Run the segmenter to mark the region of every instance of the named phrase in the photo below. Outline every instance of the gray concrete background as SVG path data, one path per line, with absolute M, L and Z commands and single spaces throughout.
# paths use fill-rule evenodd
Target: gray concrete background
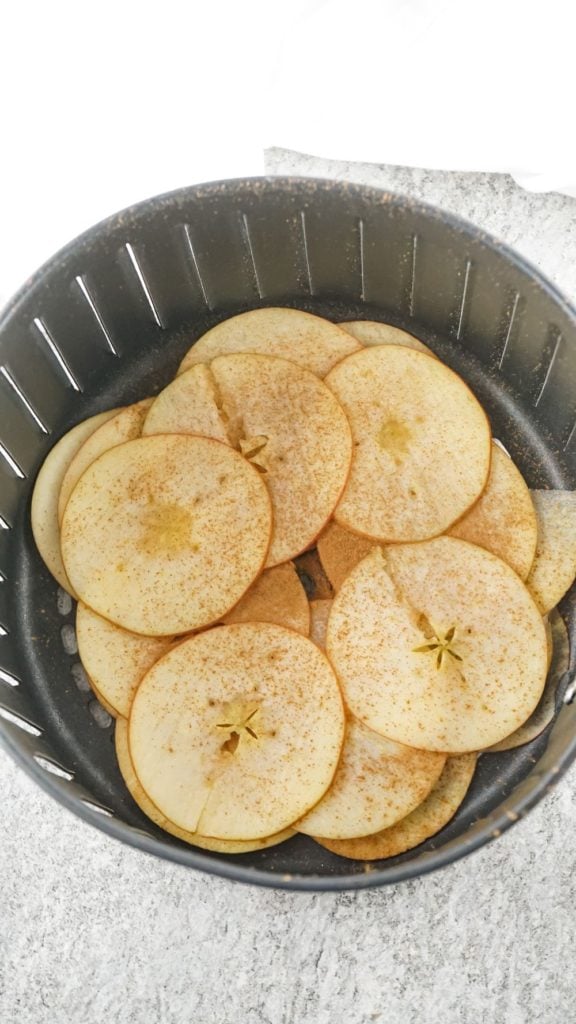
M 1 817 L 0 826 L 0 1021 L 5 1024 L 384 1024 L 563 1024 L 574 1017 L 576 914 L 576 771 L 572 771 L 542 805 L 491 846 L 440 873 L 395 888 L 358 894 L 296 895 L 237 886 L 146 857 L 89 828 L 43 794 L 0 752 Z M 529 196 L 503 176 L 452 174 L 330 162 L 274 149 L 266 153 L 266 171 L 336 177 L 395 189 L 448 208 L 494 232 L 528 256 L 576 301 L 576 201 L 554 195 Z

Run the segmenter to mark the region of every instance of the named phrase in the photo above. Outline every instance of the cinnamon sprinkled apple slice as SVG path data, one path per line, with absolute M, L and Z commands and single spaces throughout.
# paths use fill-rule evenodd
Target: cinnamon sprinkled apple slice
M 346 358 L 327 375 L 326 382 L 342 405 L 350 421 L 354 444 L 354 455 L 348 483 L 334 514 L 336 521 L 346 528 L 375 539 L 394 543 L 424 540 L 444 532 L 472 506 L 486 486 L 491 458 L 490 427 L 484 410 L 462 379 L 438 360 L 421 352 L 401 346 L 379 346 L 364 349 Z
M 295 823 L 296 830 L 310 835 L 336 839 L 345 839 L 368 835 L 388 827 L 405 816 L 424 800 L 442 772 L 446 758 L 443 754 L 417 750 L 387 739 L 350 716 L 348 720 L 342 755 L 331 786 L 320 802 L 300 820 Z
M 385 323 L 376 321 L 350 321 L 340 323 L 339 326 L 350 334 L 364 346 L 393 345 L 399 345 L 421 351 L 433 356 L 435 355 L 430 348 L 413 335 L 401 329 Z
M 85 471 L 67 503 L 62 529 L 62 555 L 69 579 L 82 600 L 101 615 L 130 631 L 152 636 L 174 635 L 197 629 L 218 621 L 236 604 L 261 571 L 267 552 L 272 524 L 271 506 L 267 490 L 258 471 L 230 447 L 211 439 L 181 435 L 156 435 L 127 442 L 104 453 Z
M 536 514 L 529 490 L 521 474 L 510 457 L 497 445 L 493 442 L 491 468 L 486 487 L 475 505 L 448 531 L 450 535 L 477 544 L 504 560 L 525 580 L 528 575 L 535 556 L 538 532 Z
M 296 309 L 271 307 L 246 312 L 222 321 L 196 341 L 183 359 L 178 372 L 181 373 L 196 363 L 209 362 L 217 356 L 242 352 L 258 353 L 288 359 L 321 377 L 325 376 L 336 363 L 361 346 L 349 333 L 333 323 L 320 317 Z
M 448 536 L 426 542 L 374 550 L 353 570 L 334 599 L 328 625 L 327 650 L 342 685 L 345 701 L 354 715 L 385 736 L 412 747 L 455 753 L 478 750 L 501 740 L 526 720 L 538 703 L 544 687 L 547 668 L 547 644 L 544 623 L 526 587 L 510 567 L 481 548 Z
M 251 586 L 235 607 L 226 615 L 223 621 L 227 624 L 252 621 L 270 622 L 290 628 L 308 637 L 310 629 L 310 608 L 304 588 L 292 563 L 286 563 L 266 570 L 262 574 Z
M 62 562 L 60 542 L 60 527 L 58 515 L 58 503 L 63 480 L 74 457 L 84 443 L 99 427 L 116 414 L 119 410 L 110 410 L 96 415 L 79 423 L 61 438 L 48 453 L 37 476 L 32 497 L 31 512 L 31 525 L 37 548 L 48 569 L 60 585 L 70 594 L 75 594 L 68 578 Z
M 220 839 L 249 840 L 263 838 L 288 827 L 321 799 L 332 781 L 340 755 L 344 734 L 344 714 L 338 683 L 328 660 L 309 639 L 279 626 L 262 623 L 242 623 L 208 630 L 187 640 L 157 662 L 142 680 L 132 704 L 129 731 L 130 750 L 135 770 L 146 793 L 163 814 L 181 828 Z
M 61 525 L 68 500 L 77 482 L 88 467 L 102 454 L 117 445 L 141 436 L 143 424 L 152 400 L 146 399 L 117 411 L 94 431 L 80 447 L 69 465 L 61 485 L 58 504 L 58 518 Z
M 166 832 L 187 843 L 210 851 L 229 854 L 247 853 L 277 845 L 292 837 L 295 833 L 291 828 L 267 837 L 250 841 L 221 840 L 207 837 L 182 829 L 164 816 L 147 796 L 138 779 L 131 760 L 128 739 L 128 722 L 123 718 L 118 718 L 115 727 L 115 746 L 118 763 L 124 781 L 134 801 L 148 818 Z
M 535 506 L 538 523 L 538 540 L 535 558 L 526 583 L 543 615 L 554 608 L 570 588 L 576 576 L 576 491 L 550 490 L 532 490 L 531 495 Z
M 441 830 L 454 816 L 465 797 L 473 777 L 477 758 L 474 752 L 448 758 L 442 773 L 426 799 L 404 819 L 376 834 L 362 838 L 346 840 L 332 840 L 315 837 L 318 843 L 339 856 L 361 860 L 372 860 L 396 856 L 416 847 Z

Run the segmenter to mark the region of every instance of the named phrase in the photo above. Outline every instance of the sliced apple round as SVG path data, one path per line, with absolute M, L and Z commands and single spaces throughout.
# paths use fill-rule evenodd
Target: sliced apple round
M 309 835 L 337 839 L 348 839 L 369 835 L 388 827 L 406 816 L 424 800 L 441 774 L 446 758 L 443 754 L 417 750 L 387 739 L 350 717 L 348 721 L 342 754 L 332 784 L 320 802 L 300 820 L 295 823 L 296 830 Z
M 249 311 L 227 319 L 214 327 L 195 342 L 182 361 L 178 372 L 182 373 L 194 364 L 209 362 L 217 356 L 242 352 L 258 353 L 288 359 L 321 377 L 325 376 L 336 363 L 360 347 L 358 343 L 350 334 L 328 320 L 296 309 L 271 307 Z
M 491 452 L 490 429 L 484 410 L 461 378 L 438 360 L 418 351 L 400 346 L 380 346 L 364 349 L 346 358 L 330 372 L 325 380 L 342 405 L 350 421 L 354 443 L 354 454 L 349 481 L 333 516 L 342 526 L 375 539 L 394 543 L 424 540 L 444 532 L 471 507 L 484 489 L 489 473 Z
M 504 560 L 525 580 L 533 563 L 536 550 L 538 532 L 536 514 L 529 490 L 521 474 L 510 457 L 497 445 L 493 443 L 490 473 L 486 487 L 476 503 L 449 531 L 450 535 L 481 546 Z
M 147 796 L 137 777 L 131 760 L 128 739 L 128 721 L 118 717 L 115 728 L 115 747 L 119 768 L 125 783 L 134 801 L 151 821 L 166 832 L 185 842 L 210 851 L 231 854 L 248 853 L 280 844 L 295 835 L 293 830 L 289 829 L 265 838 L 246 842 L 215 839 L 201 836 L 197 833 L 191 832 L 180 828 L 164 816 Z
M 254 582 L 241 600 L 224 618 L 225 624 L 256 621 L 274 623 L 290 628 L 308 637 L 310 629 L 310 609 L 304 588 L 292 563 L 286 563 L 267 570 Z
M 62 554 L 66 572 L 82 601 L 101 615 L 128 630 L 150 636 L 176 635 L 219 621 L 235 605 L 261 571 L 267 554 L 272 522 L 269 494 L 258 471 L 231 448 L 211 439 L 182 435 L 159 435 L 129 441 L 104 453 L 82 474 L 67 504 L 62 527 Z
M 349 472 L 352 455 L 350 428 L 344 412 L 330 390 L 315 375 L 287 360 L 249 353 L 214 358 L 209 369 L 215 395 L 213 411 L 217 428 L 225 430 L 229 443 L 239 450 L 260 472 L 270 492 L 274 513 L 274 525 L 267 566 L 280 564 L 296 556 L 313 542 L 331 514 L 343 491 Z M 205 398 L 204 387 L 194 369 L 183 374 L 166 389 L 162 402 L 165 415 L 160 412 L 153 419 L 154 430 L 163 433 L 170 429 L 183 433 L 197 432 L 202 426 L 206 434 L 216 429 L 209 416 L 197 413 Z M 198 388 L 201 392 L 199 399 L 193 396 Z M 172 414 L 172 399 L 177 413 Z
M 229 443 L 225 415 L 219 404 L 219 399 L 216 382 L 209 366 L 202 364 L 193 366 L 165 387 L 154 400 L 148 411 L 142 430 L 144 436 L 161 433 L 189 433 L 212 437 L 225 443 Z
M 267 566 L 275 565 L 293 558 L 312 543 L 332 514 L 346 484 L 352 457 L 352 442 L 348 421 L 340 405 L 326 385 L 312 373 L 286 360 L 255 354 L 239 354 L 215 358 L 211 365 L 228 419 L 229 436 L 261 473 L 270 493 L 274 514 L 274 525 Z
M 287 361 L 260 355 L 244 354 L 216 358 L 211 365 L 228 419 L 229 433 L 245 455 L 261 472 L 270 492 L 274 513 L 274 525 L 267 565 L 276 565 L 293 557 L 310 545 L 329 518 L 345 486 L 352 456 L 350 428 L 344 412 L 327 387 L 313 374 Z
M 385 323 L 374 321 L 349 321 L 338 324 L 341 328 L 350 334 L 364 346 L 391 345 L 399 345 L 414 349 L 435 356 L 431 349 L 417 338 L 406 331 Z
M 127 717 L 138 685 L 143 676 L 160 657 L 169 650 L 173 642 L 172 638 L 144 636 L 127 631 L 99 615 L 80 601 L 76 616 L 76 632 L 79 654 L 83 665 L 98 695 L 106 702 L 107 710 L 112 709 L 115 716 Z
M 319 537 L 317 543 L 318 554 L 323 567 L 333 587 L 337 591 L 351 571 L 374 547 L 374 541 L 348 530 L 333 520 L 327 526 Z
M 78 424 L 62 437 L 49 452 L 37 476 L 32 497 L 31 510 L 31 524 L 36 545 L 40 554 L 48 569 L 62 588 L 74 596 L 74 592 L 63 565 L 60 544 L 60 528 L 58 516 L 58 503 L 61 486 L 67 470 L 75 455 L 84 443 L 99 427 L 116 414 L 119 410 L 115 409 L 100 413 L 85 420 Z
M 536 511 L 538 526 L 538 540 L 534 562 L 526 583 L 543 615 L 554 608 L 570 588 L 576 576 L 576 491 L 550 490 L 532 490 L 531 495 Z
M 539 736 L 555 717 L 558 687 L 561 680 L 569 669 L 569 657 L 570 653 L 568 633 L 562 617 L 555 609 L 550 614 L 547 625 L 550 631 L 549 648 L 549 668 L 545 687 L 538 705 L 527 720 L 509 736 L 487 749 L 486 753 L 496 753 L 517 748 L 530 742 Z
M 547 644 L 544 623 L 526 587 L 510 567 L 483 549 L 452 537 L 441 537 L 425 543 L 389 547 L 384 554 L 377 548 L 352 571 L 334 600 L 328 624 L 327 651 L 339 677 L 347 705 L 355 716 L 386 737 L 416 748 L 456 753 L 478 750 L 498 742 L 524 722 L 536 707 L 543 691 L 547 669 Z
M 310 640 L 280 626 L 263 623 L 244 623 L 215 628 L 188 639 L 158 661 L 141 681 L 132 706 L 129 729 L 130 751 L 135 771 L 147 795 L 165 816 L 181 828 L 220 839 L 248 840 L 263 838 L 285 829 L 321 799 L 331 783 L 339 759 L 344 735 L 344 714 L 338 682 L 327 659 Z
M 61 525 L 65 509 L 70 496 L 77 482 L 88 467 L 102 454 L 115 446 L 140 436 L 145 417 L 152 400 L 147 399 L 119 410 L 94 431 L 78 450 L 69 465 L 61 485 L 58 504 L 58 518 Z
M 332 604 L 332 599 L 319 599 L 310 601 L 310 638 L 321 650 L 325 651 L 326 647 L 326 637 L 328 621 Z
M 362 838 L 346 840 L 332 840 L 315 837 L 319 844 L 337 855 L 348 858 L 367 861 L 397 856 L 421 844 L 444 828 L 454 816 L 465 798 L 474 774 L 477 758 L 474 752 L 448 758 L 438 780 L 424 801 L 404 819 L 376 834 Z

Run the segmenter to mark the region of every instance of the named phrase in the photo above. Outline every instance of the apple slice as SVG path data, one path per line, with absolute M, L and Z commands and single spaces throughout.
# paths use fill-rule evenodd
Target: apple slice
M 77 482 L 88 467 L 102 454 L 115 446 L 140 436 L 145 417 L 152 400 L 146 399 L 118 411 L 94 431 L 78 450 L 69 465 L 61 485 L 58 504 L 58 518 L 61 525 L 68 500 Z
M 49 452 L 40 469 L 34 487 L 31 506 L 31 523 L 35 542 L 42 559 L 53 576 L 62 588 L 75 597 L 74 592 L 63 565 L 60 546 L 60 527 L 58 517 L 58 499 L 63 480 L 67 470 L 76 453 L 84 443 L 99 427 L 116 414 L 119 410 L 115 409 L 100 413 L 79 423 L 62 437 Z
M 318 554 L 324 569 L 333 587 L 337 591 L 351 571 L 374 547 L 374 542 L 348 530 L 335 521 L 331 521 L 324 530 L 318 539 L 317 544 Z
M 341 407 L 325 384 L 312 373 L 287 360 L 248 353 L 218 357 L 210 364 L 228 420 L 229 437 L 261 473 L 270 493 L 274 514 L 274 524 L 267 566 L 279 564 L 292 558 L 307 548 L 316 538 L 333 512 L 346 484 L 352 457 L 352 442 L 348 421 Z
M 305 590 L 309 600 L 318 600 L 331 599 L 333 595 L 333 588 L 325 572 L 316 550 L 309 550 L 298 556 L 295 560 L 295 566 Z
M 132 706 L 129 729 L 130 752 L 137 775 L 144 790 L 161 812 L 179 827 L 219 839 L 248 840 L 263 838 L 285 829 L 317 803 L 329 787 L 339 759 L 344 735 L 344 714 L 338 682 L 327 659 L 310 640 L 280 626 L 264 623 L 243 623 L 211 629 L 186 640 L 155 664 L 140 683 Z
M 183 433 L 225 431 L 229 443 L 239 450 L 260 472 L 270 492 L 274 513 L 274 525 L 267 567 L 287 562 L 312 543 L 330 516 L 344 489 L 353 455 L 349 424 L 343 411 L 331 392 L 315 375 L 287 360 L 247 353 L 214 358 L 203 382 L 194 368 L 179 376 L 153 404 L 160 410 L 152 416 L 153 429 L 161 434 L 171 430 Z M 214 397 L 212 421 L 206 399 L 208 385 L 212 386 Z
M 82 601 L 101 615 L 128 630 L 152 636 L 176 635 L 219 621 L 236 604 L 260 572 L 267 554 L 272 522 L 270 499 L 259 472 L 234 450 L 212 439 L 182 435 L 159 435 L 129 441 L 102 454 L 81 476 L 66 506 L 61 540 L 64 565 L 72 584 Z
M 474 752 L 448 758 L 438 780 L 424 801 L 404 819 L 376 834 L 362 838 L 347 840 L 332 840 L 314 837 L 319 844 L 339 856 L 360 860 L 374 860 L 397 856 L 418 846 L 443 829 L 454 816 L 465 798 L 474 774 L 477 758 Z
M 212 437 L 225 443 L 229 443 L 225 415 L 219 405 L 217 386 L 209 366 L 199 364 L 193 366 L 165 387 L 154 400 L 148 411 L 142 430 L 144 436 L 161 433 L 189 433 Z
M 384 554 L 378 547 L 351 572 L 334 600 L 328 624 L 327 651 L 339 677 L 347 705 L 355 716 L 386 737 L 416 748 L 456 753 L 478 750 L 498 742 L 524 722 L 536 707 L 543 691 L 547 669 L 547 644 L 544 623 L 526 587 L 509 566 L 483 549 L 452 537 L 441 537 L 425 543 L 389 547 Z
M 131 760 L 128 739 L 128 721 L 118 717 L 115 728 L 115 747 L 119 768 L 125 783 L 134 801 L 148 818 L 163 830 L 185 842 L 210 851 L 229 854 L 247 853 L 271 847 L 287 840 L 295 834 L 292 829 L 287 829 L 270 837 L 246 842 L 215 839 L 201 836 L 197 833 L 191 832 L 180 828 L 164 816 L 146 795 L 137 777 Z
M 350 334 L 364 346 L 393 345 L 403 346 L 424 352 L 435 357 L 431 349 L 414 336 L 403 330 L 386 323 L 374 321 L 349 321 L 338 324 L 341 328 Z
M 336 363 L 360 347 L 357 341 L 349 333 L 327 320 L 296 309 L 271 307 L 249 311 L 222 321 L 196 341 L 183 359 L 178 372 L 181 373 L 195 364 L 209 362 L 218 356 L 242 352 L 247 352 L 286 358 L 321 377 L 325 376 Z
M 545 614 L 556 606 L 570 588 L 576 576 L 576 491 L 550 490 L 532 490 L 531 495 L 535 506 L 538 524 L 538 540 L 534 562 L 526 582 L 541 612 Z
M 143 676 L 158 659 L 169 650 L 173 642 L 172 638 L 144 636 L 130 632 L 108 621 L 79 601 L 76 617 L 76 632 L 79 654 L 85 670 L 99 697 L 103 698 L 108 711 L 112 709 L 114 716 L 128 717 L 134 694 Z
M 536 514 L 529 490 L 521 474 L 509 456 L 493 442 L 491 467 L 486 488 L 474 506 L 449 530 L 449 534 L 483 547 L 505 561 L 525 580 L 533 563 L 536 550 L 538 532 Z
M 320 599 L 310 601 L 310 638 L 321 650 L 325 651 L 326 647 L 326 637 L 328 621 L 332 604 L 332 599 Z
M 225 624 L 256 621 L 275 623 L 292 629 L 308 637 L 310 626 L 310 609 L 304 588 L 292 563 L 287 563 L 264 571 L 260 577 L 254 582 L 241 600 L 224 618 Z
M 366 348 L 346 358 L 330 372 L 325 380 L 341 403 L 350 421 L 354 443 L 354 456 L 347 486 L 333 516 L 344 527 L 373 538 L 389 542 L 424 540 L 444 532 L 471 507 L 480 495 L 487 481 L 491 456 L 490 427 L 484 410 L 461 378 L 437 359 L 409 348 L 391 345 Z
M 560 614 L 555 610 L 550 613 L 548 621 L 552 640 L 549 652 L 551 656 L 546 684 L 541 698 L 536 708 L 527 721 L 509 736 L 487 749 L 487 753 L 495 753 L 513 749 L 531 742 L 543 732 L 554 718 L 556 708 L 557 694 L 559 683 L 569 668 L 569 640 L 566 627 Z
M 443 754 L 416 750 L 385 738 L 354 719 L 349 717 L 341 758 L 330 788 L 320 802 L 301 819 L 295 823 L 296 830 L 309 835 L 335 839 L 348 839 L 369 835 L 388 827 L 406 816 L 425 799 L 442 772 L 446 758 Z

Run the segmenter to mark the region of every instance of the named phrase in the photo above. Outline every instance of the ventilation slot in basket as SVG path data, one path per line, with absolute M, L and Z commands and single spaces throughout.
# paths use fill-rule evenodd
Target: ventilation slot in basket
M 563 446 L 563 451 L 566 452 L 570 451 L 573 445 L 576 444 L 576 420 L 570 430 L 567 438 Z
M 84 277 L 77 275 L 75 280 L 81 293 L 85 299 L 103 335 L 107 345 L 112 354 L 118 357 L 119 354 L 115 347 L 114 343 L 107 328 L 101 313 L 90 290 Z
M 149 286 L 131 243 L 125 243 L 125 249 L 129 258 L 130 262 L 135 273 L 154 320 L 158 327 L 163 328 L 164 326 L 156 304 Z
M 472 264 L 470 260 L 467 260 L 465 267 L 462 295 L 458 317 L 456 333 L 456 339 L 461 341 L 462 335 L 469 287 L 470 275 Z
M 82 799 L 83 805 L 93 811 L 103 816 L 111 818 L 115 816 L 111 810 L 93 802 L 93 801 L 86 799 Z
M 205 284 L 199 266 L 194 244 L 192 239 L 190 226 L 187 224 L 183 224 L 183 233 L 185 241 L 187 254 L 189 255 L 205 304 L 210 311 L 213 307 L 209 300 Z
M 36 316 L 33 320 L 34 326 L 65 377 L 74 390 L 78 392 L 83 391 L 79 383 L 59 348 L 42 319 Z
M 37 753 L 33 755 L 36 763 L 47 773 L 68 781 L 72 781 L 74 778 L 74 773 L 66 769 L 54 761 Z
M 543 397 L 548 384 L 563 342 L 563 337 L 558 331 L 554 330 L 551 353 L 549 357 L 548 365 L 545 371 L 543 382 L 534 401 L 534 406 L 538 407 Z
M 311 297 L 314 293 L 310 261 L 307 230 L 305 211 L 301 211 L 300 215 L 302 234 L 302 240 L 304 261 L 306 270 L 308 287 Z
M 358 224 L 359 253 L 360 275 L 360 298 L 363 303 L 366 299 L 365 274 L 365 253 L 364 230 L 365 228 L 363 219 L 359 219 Z
M 0 456 L 8 466 L 14 475 L 20 479 L 25 479 L 26 475 L 16 461 L 4 444 L 0 440 Z
M 498 369 L 502 370 L 505 359 L 508 351 L 521 297 L 520 293 L 516 291 L 512 304 L 502 348 L 498 362 Z
M 410 276 L 408 292 L 409 297 L 408 302 L 408 307 L 409 315 L 413 318 L 415 307 L 416 277 L 416 273 L 418 246 L 418 234 L 413 234 L 410 243 Z
M 262 300 L 264 297 L 254 253 L 247 215 L 244 213 L 241 214 L 241 225 L 252 268 L 256 288 L 258 296 Z
M 43 433 L 47 435 L 51 432 L 44 423 L 28 398 L 11 373 L 5 366 L 0 366 L 0 374 L 6 381 L 14 394 L 27 413 Z
M 36 737 L 42 736 L 42 731 L 38 726 L 2 705 L 0 705 L 0 717 L 25 732 Z

